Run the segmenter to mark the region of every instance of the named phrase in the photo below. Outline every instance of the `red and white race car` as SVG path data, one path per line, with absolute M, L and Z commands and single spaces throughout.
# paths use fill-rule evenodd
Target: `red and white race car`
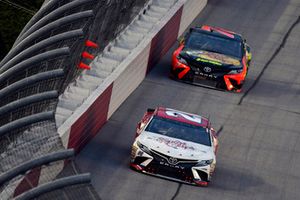
M 139 123 L 137 127 L 135 140 L 132 146 L 130 167 L 141 172 L 181 182 L 202 186 L 206 186 L 211 179 L 211 176 L 214 171 L 216 164 L 216 155 L 218 144 L 217 136 L 208 119 L 201 116 L 172 109 L 159 107 L 155 109 L 148 109 Z

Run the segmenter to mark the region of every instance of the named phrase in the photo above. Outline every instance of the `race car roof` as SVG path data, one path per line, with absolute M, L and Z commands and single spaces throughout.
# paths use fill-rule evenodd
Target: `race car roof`
M 176 110 L 174 109 L 159 107 L 156 112 L 156 115 L 160 117 L 166 118 L 185 123 L 203 127 L 208 127 L 209 123 L 209 120 L 206 118 L 199 115 L 188 113 L 181 111 Z
M 191 32 L 195 31 L 196 32 L 212 35 L 218 37 L 222 37 L 228 39 L 236 40 L 237 41 L 242 42 L 243 39 L 242 39 L 241 35 L 235 33 L 224 29 L 219 28 L 215 28 L 207 26 L 203 26 L 206 28 L 199 27 L 191 28 L 190 31 Z M 208 27 L 210 28 L 207 28 Z

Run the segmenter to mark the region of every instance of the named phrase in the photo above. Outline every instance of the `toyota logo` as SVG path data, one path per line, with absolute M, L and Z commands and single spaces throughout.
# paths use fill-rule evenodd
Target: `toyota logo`
M 212 71 L 213 70 L 209 67 L 204 67 L 203 70 L 204 72 L 208 73 Z
M 177 159 L 172 157 L 171 156 L 168 160 L 168 162 L 172 165 L 176 165 L 177 163 Z

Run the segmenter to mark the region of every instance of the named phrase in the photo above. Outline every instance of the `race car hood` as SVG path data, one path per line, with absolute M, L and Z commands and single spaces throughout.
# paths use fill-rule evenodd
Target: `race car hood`
M 213 52 L 206 51 L 202 50 L 194 50 L 188 49 L 184 49 L 180 52 L 180 56 L 188 61 L 188 62 L 208 64 L 221 67 L 228 67 L 232 69 L 240 68 L 241 67 L 241 63 L 239 60 L 229 56 Z
M 195 143 L 182 140 L 174 138 L 168 137 L 162 135 L 149 132 L 144 132 L 144 134 L 142 134 L 138 137 L 138 141 L 150 149 L 161 153 L 170 156 L 182 159 L 199 160 L 208 160 L 213 158 L 213 148 L 208 146 Z

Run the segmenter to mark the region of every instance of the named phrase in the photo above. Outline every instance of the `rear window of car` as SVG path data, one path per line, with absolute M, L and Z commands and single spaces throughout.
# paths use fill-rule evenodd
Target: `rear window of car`
M 220 37 L 204 33 L 198 32 L 191 32 L 187 39 L 186 40 L 185 47 L 190 49 L 197 50 L 203 50 L 207 51 L 214 52 L 230 56 L 235 58 L 239 58 L 239 60 L 242 56 L 242 45 L 240 41 L 238 41 L 228 38 Z
M 197 126 L 177 121 L 170 119 L 154 116 L 146 128 L 145 131 L 151 132 L 166 136 L 183 140 L 200 144 L 208 146 L 211 146 L 210 135 L 206 130 L 207 129 L 200 126 Z

